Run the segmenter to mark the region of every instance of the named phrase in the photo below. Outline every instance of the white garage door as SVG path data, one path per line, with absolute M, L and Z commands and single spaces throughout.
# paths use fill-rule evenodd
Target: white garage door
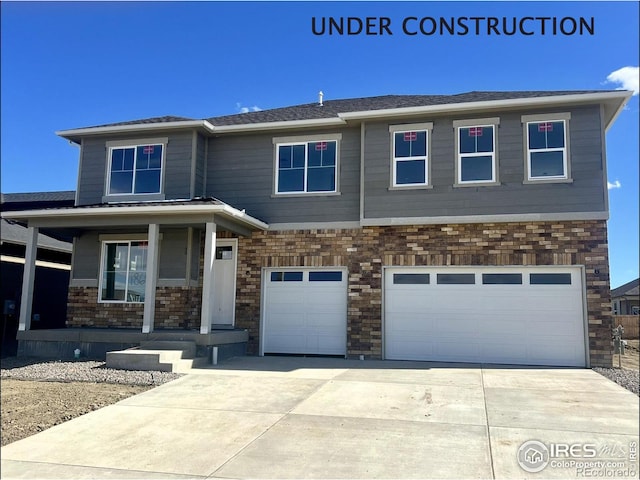
M 405 268 L 387 268 L 385 272 L 385 357 L 389 359 L 567 366 L 585 366 L 585 347 L 582 276 L 580 268 L 487 268 L 473 267 Z
M 347 279 L 347 271 L 340 269 L 270 269 L 265 272 L 263 314 L 263 353 L 313 354 L 328 355 L 346 355 Z

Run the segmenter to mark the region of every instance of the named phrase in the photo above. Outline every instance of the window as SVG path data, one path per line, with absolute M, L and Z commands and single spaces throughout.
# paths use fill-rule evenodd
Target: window
M 454 121 L 453 125 L 456 130 L 456 185 L 466 185 L 498 183 L 496 137 L 497 125 L 499 125 L 499 118 L 488 118 L 486 119 L 466 120 Z
M 282 282 L 280 281 L 288 282 L 292 281 L 293 282 L 301 282 L 303 279 L 303 272 L 297 271 L 293 271 L 291 272 L 272 272 L 270 277 L 272 282 Z
M 109 174 L 107 191 L 109 195 L 138 194 L 152 194 L 161 192 L 164 144 L 146 144 L 144 145 L 120 146 L 113 146 L 109 148 Z
M 402 125 L 390 127 L 392 135 L 392 186 L 396 187 L 422 185 L 428 185 L 429 181 L 428 156 L 428 131 L 430 130 L 422 125 Z
M 309 272 L 309 282 L 338 282 L 342 281 L 342 271 L 317 271 L 315 272 Z
M 482 274 L 482 283 L 486 285 L 522 285 L 522 274 L 518 273 L 501 273 L 499 274 Z
M 393 283 L 397 285 L 424 285 L 429 284 L 430 280 L 430 274 L 393 274 Z
M 293 193 L 337 192 L 337 170 L 338 144 L 337 140 L 324 140 L 288 143 L 276 143 L 277 158 L 276 193 Z
M 104 242 L 102 254 L 102 270 L 100 292 L 100 302 L 118 302 L 143 303 L 145 295 L 147 252 L 147 241 L 119 241 L 117 242 Z
M 541 274 L 530 274 L 530 285 L 571 285 L 571 273 L 543 273 Z
M 472 274 L 437 274 L 437 284 L 445 284 L 449 285 L 458 284 L 475 284 L 475 274 L 471 273 Z
M 526 141 L 526 159 L 527 179 L 531 181 L 550 180 L 569 180 L 568 147 L 567 142 L 568 136 L 567 131 L 569 114 L 554 114 L 547 117 L 541 116 L 534 117 L 528 116 L 523 117 L 525 127 Z

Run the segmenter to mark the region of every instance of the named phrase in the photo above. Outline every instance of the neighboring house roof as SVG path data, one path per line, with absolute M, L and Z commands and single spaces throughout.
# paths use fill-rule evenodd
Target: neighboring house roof
M 0 243 L 5 243 L 21 245 L 26 245 L 28 237 L 28 229 L 25 227 L 7 219 L 1 219 Z M 47 235 L 40 233 L 38 235 L 38 247 L 41 248 L 67 253 L 72 253 L 72 243 L 58 240 Z
M 627 296 L 639 296 L 640 292 L 640 278 L 639 278 L 625 284 L 612 290 L 611 293 L 612 298 L 622 297 Z
M 324 126 L 345 124 L 350 121 L 359 121 L 375 118 L 414 115 L 448 111 L 490 110 L 499 108 L 533 106 L 599 103 L 604 106 L 604 125 L 608 128 L 631 96 L 632 92 L 613 90 L 572 90 L 566 91 L 477 91 L 451 95 L 393 95 L 333 100 L 326 100 L 322 103 L 312 103 L 265 110 L 199 119 L 171 116 L 150 118 L 61 131 L 57 134 L 78 144 L 83 135 L 88 135 L 156 129 L 163 130 L 170 128 L 195 128 L 211 134 L 252 130 L 310 126 Z
M 47 208 L 71 206 L 75 203 L 75 191 L 50 191 L 48 192 L 12 193 L 4 193 L 0 194 L 0 203 L 2 211 L 8 211 L 27 210 L 37 208 Z

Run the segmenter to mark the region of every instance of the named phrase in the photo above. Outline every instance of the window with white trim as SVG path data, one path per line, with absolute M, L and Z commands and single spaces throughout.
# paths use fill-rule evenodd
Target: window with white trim
M 277 168 L 275 193 L 281 194 L 302 193 L 330 193 L 337 192 L 337 172 L 338 140 L 319 140 L 289 143 L 276 143 L 276 162 Z
M 109 148 L 109 165 L 107 195 L 138 194 L 152 194 L 161 192 L 164 145 L 160 144 L 115 146 Z
M 147 253 L 148 245 L 147 241 L 115 241 L 111 242 L 103 242 L 102 247 L 101 275 L 99 293 L 99 302 L 143 303 L 145 296 L 147 261 Z
M 429 181 L 428 168 L 428 129 L 404 130 L 392 131 L 392 184 L 394 187 L 403 186 L 415 186 L 428 185 Z
M 496 169 L 495 132 L 495 125 L 474 125 L 472 126 L 462 126 L 457 128 L 457 143 L 458 147 L 457 158 L 457 184 L 493 183 L 496 182 Z
M 561 179 L 568 179 L 567 121 L 563 119 L 553 119 L 526 122 L 526 136 L 527 168 L 528 180 Z

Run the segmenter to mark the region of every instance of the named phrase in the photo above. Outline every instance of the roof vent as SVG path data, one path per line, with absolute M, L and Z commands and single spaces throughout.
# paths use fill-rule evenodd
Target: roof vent
M 319 91 L 318 96 L 318 102 L 319 106 L 323 106 L 323 101 L 324 93 L 321 91 Z

